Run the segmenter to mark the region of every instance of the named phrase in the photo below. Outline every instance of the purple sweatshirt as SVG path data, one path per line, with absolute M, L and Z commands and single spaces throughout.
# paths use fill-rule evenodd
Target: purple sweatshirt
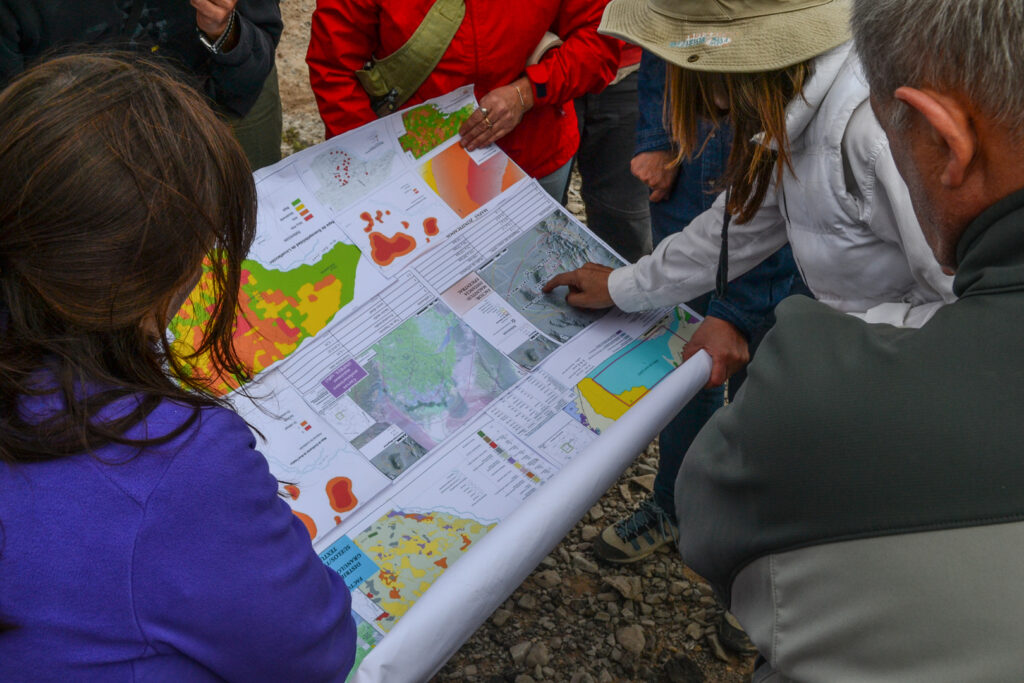
M 0 680 L 111 681 L 153 680 L 184 681 L 344 680 L 354 658 L 355 636 L 349 593 L 339 575 L 325 567 L 314 552 L 306 529 L 276 494 L 277 484 L 244 421 L 228 409 L 205 409 L 192 429 L 167 444 L 141 450 L 111 445 L 95 453 L 37 463 L 0 466 L 0 616 L 19 628 L 0 635 Z M 186 418 L 190 409 L 167 401 L 129 436 L 166 434 Z

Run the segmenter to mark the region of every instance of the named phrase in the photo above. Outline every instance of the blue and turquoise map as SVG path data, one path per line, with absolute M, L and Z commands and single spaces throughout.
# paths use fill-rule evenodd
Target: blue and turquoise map
M 699 324 L 700 319 L 677 307 L 639 338 L 632 341 L 601 364 L 574 387 L 574 399 L 564 410 L 593 431 L 599 434 L 623 414 L 668 374 L 682 363 L 683 348 Z

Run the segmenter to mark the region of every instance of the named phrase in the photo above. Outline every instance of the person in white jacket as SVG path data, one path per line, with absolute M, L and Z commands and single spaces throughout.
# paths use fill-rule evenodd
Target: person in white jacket
M 731 155 L 724 179 L 726 187 L 713 206 L 681 231 L 662 241 L 651 255 L 614 270 L 593 263 L 555 277 L 545 285 L 545 293 L 567 285 L 569 304 L 598 309 L 615 305 L 628 312 L 684 302 L 713 289 L 724 269 L 733 278 L 751 269 L 788 241 L 804 280 L 819 301 L 872 322 L 918 327 L 942 304 L 953 300 L 950 277 L 941 272 L 922 236 L 905 184 L 894 166 L 887 139 L 869 107 L 867 84 L 848 35 L 849 0 L 751 0 L 742 4 L 725 0 L 612 0 L 604 15 L 600 31 L 638 44 L 669 61 L 673 134 L 681 146 L 680 159 L 699 150 L 703 140 L 694 139 L 693 114 L 730 121 L 741 143 L 741 131 L 759 131 L 740 154 Z M 741 365 L 730 351 L 739 332 L 717 324 L 713 335 L 698 331 L 684 354 L 686 358 L 705 347 L 713 357 L 712 383 L 721 383 Z M 752 100 L 751 92 L 762 86 L 795 89 L 783 111 Z M 730 215 L 725 248 L 722 239 L 727 207 Z M 759 174 L 764 193 L 748 179 Z M 720 269 L 720 255 L 728 266 Z
M 599 30 L 642 46 L 669 63 L 667 118 L 680 149 L 677 161 L 699 154 L 704 142 L 697 134 L 698 119 L 727 120 L 734 133 L 733 148 L 720 182 L 724 190 L 712 207 L 636 263 L 615 270 L 593 263 L 556 276 L 544 286 L 545 293 L 568 285 L 567 303 L 588 308 L 618 307 L 629 312 L 685 302 L 714 289 L 721 293 L 728 280 L 752 269 L 788 241 L 804 281 L 819 301 L 872 322 L 914 327 L 923 325 L 940 306 L 953 300 L 951 278 L 941 271 L 923 238 L 906 187 L 893 162 L 887 139 L 871 110 L 868 87 L 850 41 L 848 0 L 611 0 Z M 649 549 L 678 539 L 678 525 L 689 521 L 675 518 L 678 499 L 670 502 L 651 499 L 599 537 L 604 554 L 640 559 Z M 730 322 L 709 316 L 683 350 L 684 359 L 705 348 L 714 363 L 708 386 L 720 385 L 749 360 L 747 340 Z M 659 479 L 676 479 L 683 459 L 677 453 L 659 460 Z M 729 640 L 742 643 L 728 627 Z

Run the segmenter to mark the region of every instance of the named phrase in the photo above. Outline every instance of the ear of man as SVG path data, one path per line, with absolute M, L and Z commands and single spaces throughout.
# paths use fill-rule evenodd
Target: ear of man
M 971 114 L 961 101 L 954 97 L 928 89 L 919 89 L 905 86 L 897 89 L 893 95 L 921 116 L 930 128 L 931 142 L 941 154 L 940 182 L 947 188 L 954 189 L 964 184 L 970 168 L 978 153 L 978 140 Z

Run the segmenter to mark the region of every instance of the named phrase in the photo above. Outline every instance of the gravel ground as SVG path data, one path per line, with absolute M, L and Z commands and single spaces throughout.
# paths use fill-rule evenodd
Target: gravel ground
M 624 516 L 652 488 L 658 457 L 657 443 L 652 444 L 546 559 L 436 675 L 434 681 L 475 681 L 521 683 L 556 681 L 583 683 L 630 681 L 689 683 L 704 681 L 740 682 L 749 679 L 753 658 L 734 655 L 721 646 L 715 631 L 722 612 L 708 585 L 684 565 L 673 547 L 633 565 L 615 566 L 598 563 L 591 552 L 592 541 L 606 525 Z M 284 109 L 283 153 L 288 154 L 323 140 L 324 132 L 310 88 L 304 60 L 314 0 L 284 0 L 281 4 L 286 26 L 277 57 Z M 574 176 L 568 207 L 581 218 L 583 213 L 578 191 L 578 176 Z

